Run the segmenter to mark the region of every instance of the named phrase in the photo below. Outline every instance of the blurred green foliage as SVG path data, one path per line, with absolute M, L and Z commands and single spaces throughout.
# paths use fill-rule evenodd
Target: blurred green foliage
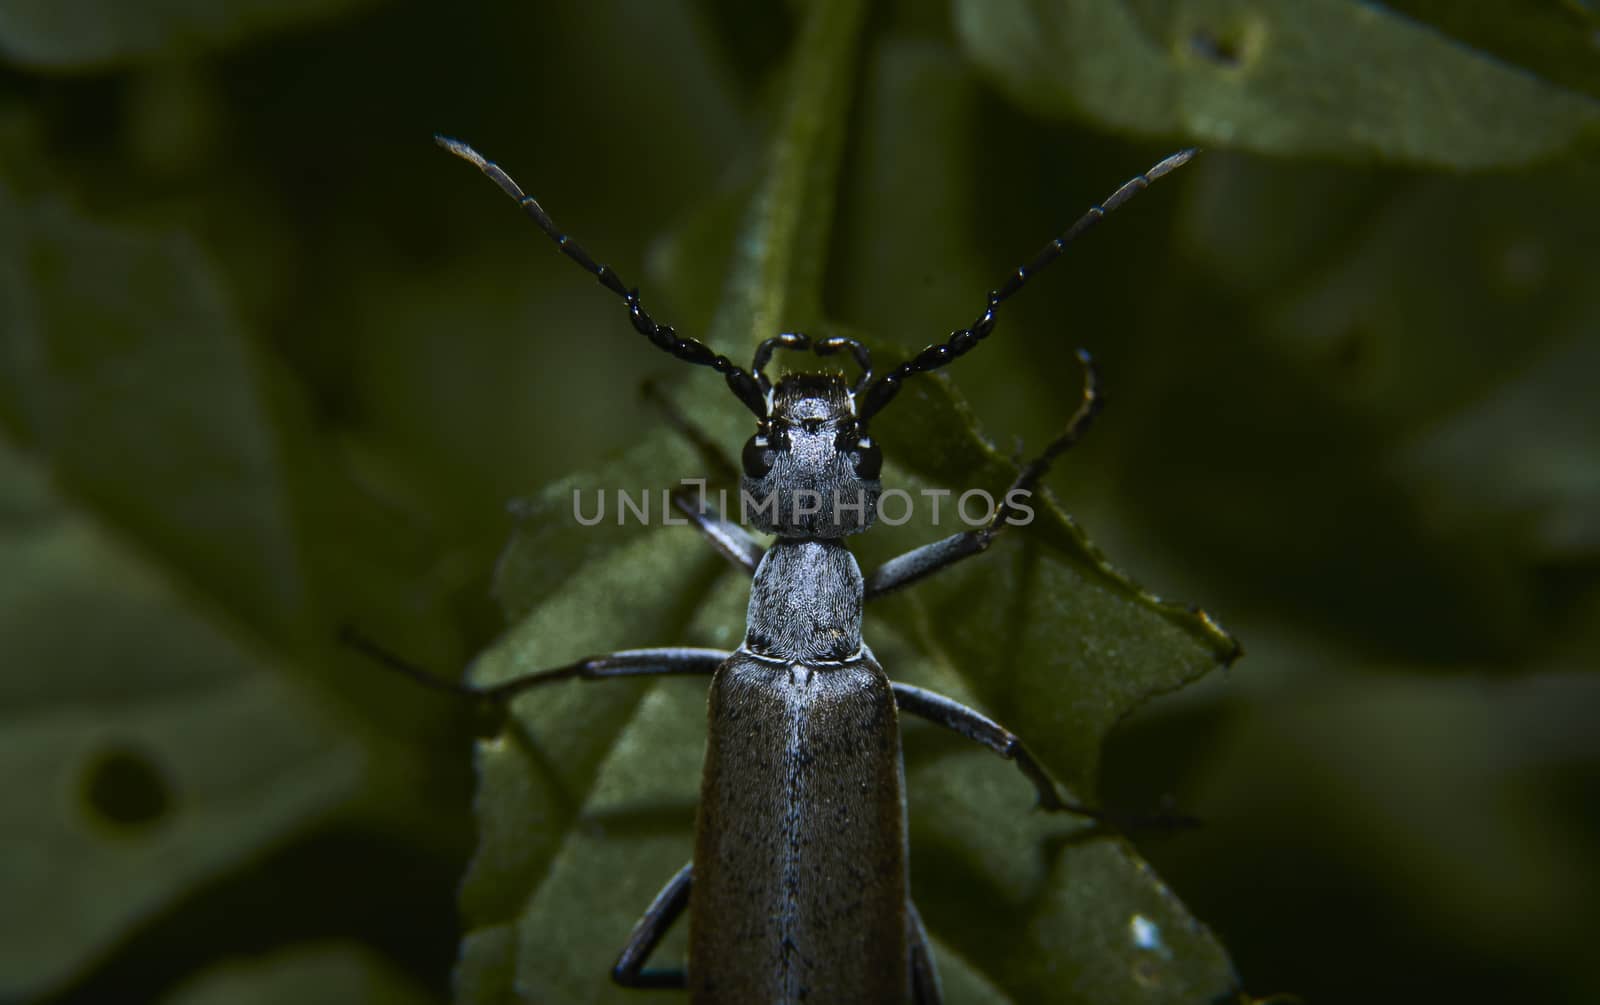
M 1041 444 L 1074 407 L 1078 344 L 1100 359 L 1111 408 L 1050 480 L 1058 500 L 1118 567 L 1162 594 L 1201 601 L 1247 644 L 1247 658 L 1123 717 L 1143 697 L 1193 679 L 1225 654 L 1222 640 L 1111 574 L 1070 524 L 1053 518 L 874 613 L 867 631 L 894 674 L 960 692 L 1024 733 L 1075 792 L 1114 807 L 1149 808 L 1169 793 L 1205 827 L 1128 846 L 1025 811 L 1028 787 L 992 758 L 908 727 L 914 882 L 954 1001 L 1182 1001 L 1231 981 L 1316 1002 L 1591 1001 L 1600 996 L 1586 941 L 1600 921 L 1600 395 L 1599 10 L 1579 1 L 1487 5 L 1339 0 L 988 0 L 930 4 L 659 2 L 442 5 L 376 0 L 0 2 L 0 682 L 5 800 L 0 820 L 0 1000 L 75 1001 L 442 1000 L 460 949 L 460 998 L 498 1001 L 515 980 L 552 1002 L 611 996 L 602 971 L 630 919 L 685 857 L 699 755 L 699 686 L 567 688 L 519 701 L 514 727 L 471 747 L 468 715 L 339 651 L 331 639 L 346 619 L 426 665 L 493 677 L 605 647 L 735 641 L 741 620 L 740 584 L 686 532 L 584 534 L 563 509 L 572 487 L 655 487 L 704 469 L 635 390 L 653 375 L 730 447 L 748 435 L 720 383 L 644 347 L 614 301 L 559 258 L 487 182 L 428 143 L 434 129 L 465 137 L 511 169 L 594 252 L 644 288 L 654 314 L 738 357 L 775 330 L 852 331 L 891 359 L 971 319 L 988 288 L 1089 203 L 1182 142 L 1208 152 L 1120 213 L 1010 305 L 995 336 L 942 379 L 909 386 L 878 430 L 900 485 L 1003 485 L 1016 434 Z M 1121 920 L 1134 910 L 1162 919 L 1172 956 L 1137 967 Z M 864 566 L 933 533 L 915 525 L 861 539 Z

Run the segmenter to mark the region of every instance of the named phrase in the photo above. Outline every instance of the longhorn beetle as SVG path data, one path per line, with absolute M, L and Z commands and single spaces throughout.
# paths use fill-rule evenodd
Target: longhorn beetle
M 574 261 L 624 302 L 635 331 L 680 360 L 716 370 L 758 423 L 741 454 L 744 496 L 755 501 L 753 525 L 776 539 L 765 550 L 739 525 L 680 496 L 677 502 L 714 548 L 753 576 L 744 641 L 735 652 L 696 648 L 637 649 L 596 656 L 486 687 L 444 683 L 350 632 L 347 641 L 395 669 L 449 690 L 502 704 L 529 688 L 574 678 L 595 680 L 653 675 L 710 674 L 708 737 L 692 861 L 669 880 L 631 932 L 611 973 L 617 983 L 630 988 L 688 988 L 694 1003 L 815 1002 L 938 1003 L 939 981 L 919 917 L 909 897 L 906 811 L 897 712 L 915 714 L 961 734 L 1013 761 L 1034 786 L 1040 808 L 1103 817 L 1099 811 L 1067 802 L 1019 738 L 983 714 L 929 690 L 890 681 L 861 636 L 862 605 L 987 549 L 1012 516 L 1016 491 L 1031 492 L 1056 458 L 1084 435 L 1102 406 L 1092 360 L 1080 349 L 1085 376 L 1081 402 L 1064 431 L 1021 471 L 987 523 L 894 557 L 865 578 L 843 539 L 871 527 L 880 490 L 881 450 L 869 435 L 870 423 L 894 398 L 907 378 L 949 365 L 992 333 L 1000 306 L 1104 216 L 1194 156 L 1194 149 L 1180 150 L 1124 184 L 1008 277 L 975 321 L 875 379 L 868 349 L 852 338 L 782 333 L 761 341 L 749 370 L 652 318 L 633 289 L 574 242 L 506 172 L 461 141 L 438 136 L 439 145 L 487 174 Z M 838 374 L 788 374 L 773 383 L 763 371 L 777 349 L 829 355 L 848 350 L 862 372 L 851 386 Z M 668 928 L 688 908 L 689 954 L 686 969 L 644 969 L 645 962 Z

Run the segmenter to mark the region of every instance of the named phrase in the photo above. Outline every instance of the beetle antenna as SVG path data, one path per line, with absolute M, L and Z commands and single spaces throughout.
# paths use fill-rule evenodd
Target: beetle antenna
M 817 343 L 813 348 L 818 357 L 831 355 L 845 348 L 851 353 L 861 372 L 852 388 L 852 396 L 859 396 L 865 391 L 874 376 L 869 349 L 856 340 L 845 336 L 832 336 Z
M 1030 278 L 1056 260 L 1070 243 L 1155 181 L 1191 160 L 1199 151 L 1195 148 L 1188 148 L 1168 156 L 1147 171 L 1127 181 L 1102 203 L 1092 207 L 1063 233 L 1043 247 L 1030 262 L 1016 268 L 1004 285 L 990 292 L 986 309 L 970 326 L 953 332 L 945 342 L 928 346 L 915 356 L 881 377 L 868 389 L 860 409 L 860 419 L 864 423 L 891 401 L 907 377 L 941 368 L 967 352 L 990 334 L 995 326 L 1000 305 L 1023 288 Z
M 810 337 L 803 333 L 786 332 L 763 340 L 758 346 L 753 359 L 751 369 L 755 375 L 763 392 L 770 390 L 772 386 L 770 378 L 766 374 L 765 369 L 775 351 L 780 348 L 798 351 L 803 351 L 811 348 Z
M 760 419 L 766 419 L 767 411 L 764 391 L 754 374 L 741 368 L 726 356 L 716 353 L 697 339 L 678 336 L 672 326 L 657 323 L 641 305 L 638 288 L 629 288 L 610 267 L 596 262 L 584 249 L 558 228 L 543 207 L 523 190 L 498 164 L 487 159 L 464 142 L 438 134 L 434 138 L 439 146 L 475 166 L 499 186 L 556 244 L 562 253 L 592 275 L 605 287 L 625 302 L 632 326 L 658 348 L 685 362 L 710 367 L 723 375 L 729 387 L 746 407 Z
M 783 333 L 765 340 L 758 346 L 751 368 L 764 392 L 772 385 L 764 370 L 776 349 L 801 351 L 812 349 L 818 357 L 833 355 L 842 349 L 850 351 L 861 372 L 851 390 L 852 395 L 860 395 L 871 380 L 873 372 L 869 350 L 856 339 L 845 336 L 831 336 L 814 343 L 804 333 Z

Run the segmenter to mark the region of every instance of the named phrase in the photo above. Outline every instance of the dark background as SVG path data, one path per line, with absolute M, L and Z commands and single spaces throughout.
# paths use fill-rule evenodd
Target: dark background
M 595 254 L 650 291 L 657 316 L 703 324 L 717 290 L 657 289 L 674 233 L 748 193 L 776 117 L 800 6 L 706 2 L 439 5 L 371 0 L 132 4 L 0 4 L 0 388 L 5 824 L 0 846 L 0 1001 L 279 1000 L 301 981 L 333 1000 L 443 998 L 457 942 L 453 889 L 473 845 L 469 718 L 445 701 L 383 680 L 330 642 L 346 618 L 430 666 L 459 667 L 502 629 L 487 588 L 512 499 L 624 448 L 657 419 L 635 392 L 641 378 L 682 376 L 629 332 L 618 304 L 554 255 L 485 180 L 430 145 L 434 129 L 465 137 L 511 169 Z M 1596 617 L 1600 615 L 1600 190 L 1594 168 L 1600 108 L 1600 22 L 1589 4 L 1513 4 L 1481 16 L 1439 4 L 1108 3 L 1102 42 L 1083 39 L 1080 4 L 884 4 L 870 15 L 827 265 L 827 311 L 886 346 L 918 347 L 972 316 L 989 285 L 1083 207 L 1178 145 L 1201 143 L 1204 157 L 1109 223 L 1013 304 L 996 336 L 952 374 L 993 439 L 1040 441 L 1076 395 L 1075 345 L 1097 354 L 1112 405 L 1050 485 L 1114 562 L 1159 593 L 1204 603 L 1246 646 L 1244 660 L 1142 710 L 1108 744 L 1101 799 L 1146 806 L 1167 794 L 1206 820 L 1201 830 L 1141 842 L 1147 859 L 1231 951 L 1248 988 L 1322 1002 L 1593 1001 L 1600 793 Z M 1123 52 L 1118 17 L 1148 45 Z

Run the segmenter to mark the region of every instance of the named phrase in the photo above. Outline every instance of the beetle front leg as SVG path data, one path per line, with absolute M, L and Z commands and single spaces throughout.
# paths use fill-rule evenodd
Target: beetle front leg
M 703 492 L 691 492 L 686 485 L 675 491 L 672 496 L 673 503 L 708 540 L 718 552 L 753 576 L 766 551 L 741 525 L 731 521 L 711 507 Z
M 1079 350 L 1078 355 L 1084 366 L 1085 378 L 1080 405 L 1065 430 L 1020 471 L 985 525 L 958 533 L 890 559 L 871 573 L 865 581 L 865 599 L 869 600 L 901 588 L 987 549 L 995 538 L 1008 526 L 1016 510 L 1010 501 L 1019 493 L 1031 495 L 1056 458 L 1077 443 L 1089 429 L 1103 405 L 1093 361 L 1086 351 Z
M 753 575 L 765 550 L 743 527 L 729 520 L 710 506 L 705 491 L 705 482 L 700 482 L 701 492 L 692 492 L 686 484 L 672 493 L 672 502 L 709 541 L 718 552 Z M 641 387 L 641 395 L 659 411 L 668 424 L 685 439 L 701 458 L 713 483 L 738 484 L 740 471 L 714 440 L 679 408 L 654 380 L 646 380 Z
M 968 530 L 920 547 L 890 559 L 875 569 L 866 577 L 864 587 L 864 600 L 869 601 L 911 584 L 959 561 L 986 550 L 999 530 L 986 526 Z

